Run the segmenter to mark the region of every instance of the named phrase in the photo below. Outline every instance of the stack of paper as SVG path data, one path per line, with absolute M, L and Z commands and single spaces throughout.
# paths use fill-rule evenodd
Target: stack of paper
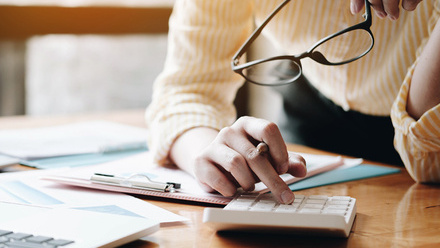
M 147 150 L 146 142 L 147 130 L 145 129 L 107 121 L 92 121 L 41 128 L 19 129 L 4 130 L 0 132 L 0 154 L 21 160 L 22 164 L 38 168 L 73 167 L 101 163 L 132 155 Z

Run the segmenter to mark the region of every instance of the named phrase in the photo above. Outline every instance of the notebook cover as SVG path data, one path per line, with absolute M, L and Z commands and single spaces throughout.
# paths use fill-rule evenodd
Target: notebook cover
M 338 170 L 334 170 L 322 173 L 309 178 L 307 178 L 292 184 L 288 187 L 293 191 L 294 191 L 316 187 L 339 183 L 381 176 L 397 173 L 401 171 L 399 168 L 395 168 L 375 165 L 367 164 L 363 164 L 361 165 L 345 169 Z

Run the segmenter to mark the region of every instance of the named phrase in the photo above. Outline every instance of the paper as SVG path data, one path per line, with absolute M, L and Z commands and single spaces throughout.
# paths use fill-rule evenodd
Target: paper
M 7 167 L 14 164 L 18 164 L 20 161 L 21 160 L 12 157 L 6 156 L 0 154 L 0 169 L 6 167 Z
M 73 169 L 66 175 L 61 174 L 51 175 L 44 178 L 46 179 L 65 184 L 73 185 L 112 191 L 116 191 L 134 194 L 141 194 L 159 197 L 216 204 L 225 205 L 231 201 L 232 197 L 224 197 L 219 194 L 212 194 L 204 191 L 193 177 L 181 170 L 176 168 L 166 168 L 148 163 L 151 161 L 149 152 L 146 152 L 116 161 L 102 164 Z M 181 189 L 175 193 L 144 190 L 133 188 L 118 186 L 97 184 L 90 181 L 91 176 L 95 173 L 99 173 L 116 175 L 122 177 L 128 177 L 135 174 L 143 174 L 147 176 L 152 180 L 162 182 L 175 182 L 181 184 Z M 346 160 L 340 157 L 330 156 L 325 156 L 306 154 L 302 154 L 308 162 L 309 175 L 313 175 L 342 166 L 352 166 L 360 164 L 363 160 L 359 159 Z M 257 183 L 255 191 L 262 192 L 268 191 L 267 187 L 262 183 Z M 301 180 L 291 176 L 283 175 L 282 178 L 291 181 Z
M 0 154 L 7 155 L 22 159 L 32 159 L 81 154 L 113 152 L 123 150 L 146 148 L 146 141 L 147 133 L 146 129 L 105 121 L 91 121 L 89 122 L 80 122 L 72 124 L 40 128 L 2 130 L 0 133 Z
M 167 225 L 176 224 L 190 220 L 175 214 L 129 195 L 119 193 L 93 190 L 84 188 L 72 187 L 65 185 L 58 184 L 48 181 L 38 179 L 48 173 L 68 173 L 68 169 L 58 169 L 56 170 L 35 170 L 23 172 L 13 172 L 0 174 L 0 201 L 34 205 L 55 208 L 69 208 L 133 216 L 143 217 L 160 222 L 162 226 Z

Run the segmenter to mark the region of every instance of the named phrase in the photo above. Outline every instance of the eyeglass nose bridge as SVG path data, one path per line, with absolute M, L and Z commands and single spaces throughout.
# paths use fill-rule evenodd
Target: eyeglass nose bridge
M 325 57 L 321 52 L 313 50 L 309 50 L 298 55 L 292 56 L 291 55 L 289 59 L 294 62 L 301 68 L 302 68 L 302 66 L 300 60 L 305 58 L 309 58 L 319 63 L 324 64 L 331 64 Z

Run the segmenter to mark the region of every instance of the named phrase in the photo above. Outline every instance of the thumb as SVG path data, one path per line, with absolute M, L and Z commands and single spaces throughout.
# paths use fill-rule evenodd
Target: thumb
M 352 14 L 356 14 L 360 12 L 362 9 L 364 5 L 364 1 L 362 0 L 350 0 L 350 10 Z
M 293 176 L 298 177 L 305 177 L 307 174 L 306 162 L 304 158 L 301 156 L 297 154 L 290 152 L 289 153 L 289 163 L 288 170 L 287 172 Z

